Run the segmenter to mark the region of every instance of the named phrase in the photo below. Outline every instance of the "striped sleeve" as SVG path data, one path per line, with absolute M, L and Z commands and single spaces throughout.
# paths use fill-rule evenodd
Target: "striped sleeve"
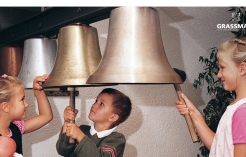
M 117 157 L 117 153 L 115 149 L 115 148 L 108 146 L 104 146 L 100 149 L 102 149 L 102 151 L 108 153 L 110 157 Z

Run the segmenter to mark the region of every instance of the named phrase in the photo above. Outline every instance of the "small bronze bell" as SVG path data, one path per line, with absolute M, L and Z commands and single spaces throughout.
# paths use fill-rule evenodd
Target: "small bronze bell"
M 58 87 L 65 86 L 63 87 L 80 86 L 91 86 L 90 84 L 86 84 L 86 81 L 89 75 L 95 70 L 99 63 L 101 59 L 101 55 L 98 38 L 97 29 L 93 27 L 79 24 L 73 24 L 75 25 L 70 25 L 63 27 L 59 30 L 58 45 L 58 49 L 56 61 L 53 69 L 48 80 L 44 83 L 44 87 Z
M 22 62 L 23 50 L 21 47 L 17 46 L 7 46 L 0 48 L 0 75 L 5 74 L 12 76 L 13 76 L 17 77 L 20 71 Z

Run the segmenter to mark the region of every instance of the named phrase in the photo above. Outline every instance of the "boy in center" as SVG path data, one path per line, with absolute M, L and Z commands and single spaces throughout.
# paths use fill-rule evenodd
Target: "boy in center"
M 115 89 L 111 88 L 106 88 L 101 91 L 98 96 L 95 103 L 92 106 L 88 118 L 94 122 L 91 126 L 85 125 L 80 125 L 79 128 L 76 124 L 70 123 L 71 120 L 75 120 L 78 111 L 77 109 L 73 110 L 69 105 L 64 111 L 64 123 L 56 145 L 57 150 L 58 154 L 67 157 L 122 157 L 125 149 L 126 140 L 124 135 L 116 131 L 117 126 L 126 120 L 129 116 L 131 112 L 132 106 L 131 101 L 128 96 L 121 92 Z M 76 142 L 74 143 L 69 143 L 69 138 L 72 137 Z

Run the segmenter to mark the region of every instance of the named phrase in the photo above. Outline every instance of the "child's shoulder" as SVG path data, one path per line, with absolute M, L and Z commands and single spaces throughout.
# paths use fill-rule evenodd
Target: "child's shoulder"
M 125 143 L 126 142 L 126 138 L 125 137 L 122 133 L 116 132 L 112 132 L 111 134 L 107 136 L 105 140 L 108 141 L 117 141 L 117 143 Z
M 236 110 L 233 115 L 233 117 L 244 117 L 246 114 L 246 103 L 244 103 L 240 105 Z
M 242 109 L 246 109 L 246 102 L 244 102 L 244 103 L 240 105 L 237 109 L 238 110 Z
M 125 138 L 125 137 L 122 133 L 115 131 L 114 133 L 113 131 L 110 135 L 117 138 Z

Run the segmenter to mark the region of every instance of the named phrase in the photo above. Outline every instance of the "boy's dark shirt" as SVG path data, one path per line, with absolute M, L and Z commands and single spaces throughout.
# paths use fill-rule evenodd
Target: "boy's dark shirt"
M 81 125 L 79 128 L 84 132 L 85 136 L 78 144 L 71 144 L 69 143 L 69 139 L 66 135 L 66 133 L 60 133 L 59 138 L 56 144 L 57 152 L 61 155 L 67 157 L 122 157 L 123 155 L 126 141 L 124 135 L 120 133 L 116 132 L 114 132 L 107 136 L 102 138 L 98 138 L 91 135 L 90 132 L 90 128 L 92 127 L 85 125 Z

